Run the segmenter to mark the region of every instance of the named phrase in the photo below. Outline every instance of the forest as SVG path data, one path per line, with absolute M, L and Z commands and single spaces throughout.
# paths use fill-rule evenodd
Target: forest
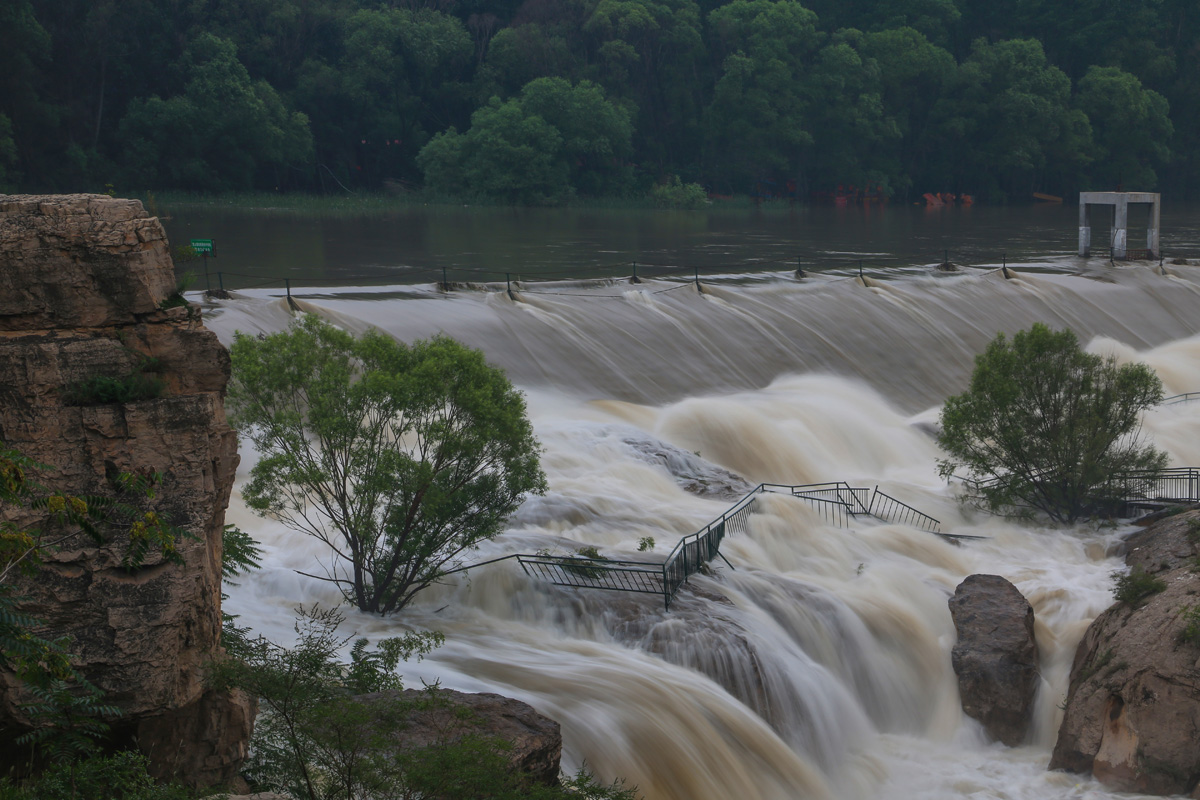
M 6 0 L 0 4 L 0 189 L 26 191 L 181 190 L 208 193 L 267 191 L 331 194 L 370 191 L 487 202 L 552 205 L 583 198 L 642 198 L 656 186 L 698 184 L 710 194 L 821 199 L 851 186 L 904 201 L 943 190 L 997 202 L 1028 199 L 1032 191 L 1064 195 L 1081 190 L 1160 190 L 1188 198 L 1200 174 L 1200 6 L 1190 0 L 387 0 Z

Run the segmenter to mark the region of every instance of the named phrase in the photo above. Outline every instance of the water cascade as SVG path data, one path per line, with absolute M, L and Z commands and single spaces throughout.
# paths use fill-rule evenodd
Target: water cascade
M 406 665 L 405 680 L 516 696 L 563 724 L 565 767 L 586 763 L 604 779 L 624 776 L 651 800 L 778 800 L 796 798 L 1114 797 L 1088 778 L 1046 771 L 1075 646 L 1090 620 L 1109 605 L 1117 528 L 1054 530 L 1018 525 L 960 508 L 935 471 L 937 449 L 929 433 L 940 401 L 965 387 L 974 355 L 1000 330 L 1012 332 L 1037 321 L 1073 328 L 1095 350 L 1147 361 L 1162 375 L 1168 394 L 1200 389 L 1200 268 L 1172 267 L 1167 275 L 1136 265 L 1094 275 L 1020 274 L 1008 281 L 998 271 L 880 281 L 826 275 L 797 282 L 781 275 L 710 280 L 702 287 L 661 282 L 518 286 L 512 299 L 494 287 L 442 293 L 432 286 L 292 293 L 300 307 L 356 332 L 371 324 L 406 341 L 442 331 L 486 351 L 527 394 L 551 489 L 526 503 L 505 534 L 472 555 L 479 560 L 540 549 L 566 554 L 587 544 L 612 557 L 660 557 L 679 539 L 721 514 L 749 484 L 842 481 L 884 489 L 943 521 L 944 531 L 988 537 L 958 546 L 926 532 L 862 519 L 849 530 L 830 527 L 802 500 L 763 495 L 746 533 L 726 539 L 721 550 L 734 566 L 694 578 L 667 612 L 660 597 L 555 588 L 529 579 L 512 561 L 470 571 L 423 593 L 412 609 L 393 619 L 351 614 L 347 625 L 372 639 L 412 626 L 442 630 L 448 642 L 421 663 Z M 955 636 L 946 601 L 962 578 L 976 571 L 1000 574 L 1013 581 L 1035 607 L 1043 677 L 1031 742 L 1016 749 L 988 743 L 978 725 L 961 713 L 948 653 Z M 292 609 L 300 602 L 338 603 L 329 586 L 295 574 L 329 557 L 318 544 L 250 514 L 235 496 L 228 518 L 251 532 L 267 550 L 262 573 L 232 589 L 228 609 L 276 641 L 291 641 Z M 205 320 L 222 337 L 283 329 L 292 317 L 278 292 L 258 289 L 206 307 Z M 1151 411 L 1145 429 L 1180 465 L 1200 464 L 1200 404 Z M 642 537 L 655 538 L 653 553 L 636 552 Z M 243 474 L 255 456 L 243 451 Z

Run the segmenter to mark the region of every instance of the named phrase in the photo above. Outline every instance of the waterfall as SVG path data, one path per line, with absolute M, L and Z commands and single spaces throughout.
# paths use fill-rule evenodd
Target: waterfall
M 610 556 L 662 557 L 677 539 L 720 515 L 747 484 L 840 481 L 880 487 L 942 521 L 944 531 L 987 537 L 959 546 L 913 528 L 858 519 L 849 530 L 830 527 L 804 502 L 785 496 L 761 496 L 746 533 L 725 539 L 721 550 L 734 567 L 694 577 L 667 612 L 660 596 L 556 588 L 528 578 L 513 561 L 469 571 L 426 591 L 401 615 L 385 619 L 351 612 L 346 627 L 374 640 L 414 626 L 445 632 L 446 645 L 403 671 L 409 686 L 424 680 L 467 691 L 493 691 L 519 698 L 563 724 L 565 767 L 587 764 L 604 781 L 623 775 L 651 800 L 769 800 L 799 798 L 1115 797 L 1086 777 L 1044 771 L 1058 727 L 1073 652 L 1089 621 L 1109 605 L 1119 528 L 1046 529 L 1016 524 L 961 508 L 935 471 L 936 448 L 930 432 L 942 399 L 965 388 L 975 354 L 999 331 L 1014 332 L 1036 321 L 1074 329 L 1092 350 L 1148 362 L 1164 380 L 1168 394 L 1200 389 L 1200 269 L 1174 266 L 1170 275 L 1134 265 L 1091 276 L 1025 272 L 1008 281 L 999 272 L 862 282 L 851 276 L 717 280 L 696 286 L 659 282 L 517 287 L 514 299 L 485 287 L 443 294 L 433 287 L 292 291 L 299 306 L 353 331 L 375 326 L 405 341 L 443 332 L 484 350 L 526 393 L 551 487 L 547 496 L 527 500 L 504 534 L 473 554 L 479 560 L 540 549 L 566 553 L 585 543 Z M 975 572 L 999 573 L 1014 582 L 1035 608 L 1043 672 L 1031 741 L 1018 749 L 988 743 L 977 723 L 962 714 L 948 654 L 956 636 L 946 603 L 959 581 Z M 235 493 L 228 517 L 264 544 L 262 572 L 231 590 L 227 609 L 277 642 L 291 641 L 292 609 L 300 602 L 338 603 L 331 587 L 296 574 L 329 557 L 318 543 L 250 514 Z M 205 307 L 205 322 L 228 344 L 235 332 L 280 331 L 292 318 L 277 291 L 256 290 Z M 1149 411 L 1145 431 L 1180 465 L 1200 464 L 1200 406 L 1190 404 Z M 637 554 L 642 537 L 655 538 L 654 553 Z M 243 477 L 256 456 L 243 450 Z

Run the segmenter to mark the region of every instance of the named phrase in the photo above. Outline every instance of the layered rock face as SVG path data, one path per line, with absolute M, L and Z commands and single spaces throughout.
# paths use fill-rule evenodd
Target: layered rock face
M 1185 794 L 1200 799 L 1200 630 L 1187 635 L 1189 625 L 1200 627 L 1200 575 L 1193 560 L 1200 554 L 1200 512 L 1193 511 L 1165 519 L 1130 539 L 1127 563 L 1162 580 L 1167 588 L 1138 604 L 1118 603 L 1103 613 L 1092 623 L 1080 644 L 1073 663 L 1065 714 L 1049 768 L 1091 773 L 1114 790 L 1162 795 Z
M 1009 581 L 997 575 L 971 575 L 961 583 L 948 603 L 959 638 L 952 650 L 952 664 L 958 678 L 962 705 L 965 713 L 981 722 L 989 734 L 1010 747 L 1022 744 L 1028 733 L 1039 674 L 1039 659 L 1034 633 L 1034 615 L 1031 605 Z
M 113 494 L 112 477 L 120 473 L 161 473 L 162 480 L 149 506 L 189 535 L 177 543 L 183 565 L 172 564 L 155 555 L 133 572 L 121 568 L 127 537 L 99 546 L 81 535 L 65 543 L 19 591 L 30 599 L 24 608 L 56 634 L 70 635 L 80 669 L 124 714 L 111 724 L 117 741 L 134 741 L 150 755 L 154 774 L 204 786 L 236 781 L 254 714 L 246 697 L 206 691 L 203 668 L 219 649 L 221 530 L 238 460 L 235 436 L 226 422 L 223 399 L 229 372 L 229 355 L 190 307 L 162 308 L 176 288 L 166 236 L 157 219 L 148 217 L 139 202 L 98 195 L 0 196 L 0 440 L 51 468 L 37 478 L 58 491 L 73 494 Z M 135 402 L 68 405 L 69 387 L 97 376 L 120 378 L 143 369 L 165 383 L 164 396 Z M 15 680 L 0 674 L 0 738 L 9 739 L 27 726 Z

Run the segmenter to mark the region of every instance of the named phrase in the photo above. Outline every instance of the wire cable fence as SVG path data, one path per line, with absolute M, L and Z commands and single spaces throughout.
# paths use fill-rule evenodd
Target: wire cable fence
M 290 298 L 293 287 L 305 289 L 432 285 L 446 293 L 465 290 L 587 297 L 591 299 L 623 299 L 625 295 L 578 291 L 583 284 L 595 287 L 642 284 L 647 281 L 668 281 L 679 285 L 653 291 L 658 294 L 691 285 L 700 290 L 703 279 L 737 280 L 769 274 L 787 274 L 797 280 L 820 277 L 828 281 L 875 278 L 882 279 L 923 270 L 946 273 L 986 270 L 1008 272 L 1008 256 L 968 252 L 966 256 L 946 250 L 927 259 L 864 257 L 836 254 L 782 261 L 693 264 L 634 260 L 602 263 L 570 268 L 526 268 L 519 271 L 465 266 L 418 267 L 414 266 L 381 267 L 371 272 L 345 273 L 324 277 L 307 277 L 210 270 L 206 258 L 202 275 L 192 274 L 197 279 L 203 278 L 205 293 L 220 298 L 232 291 L 281 287 Z

